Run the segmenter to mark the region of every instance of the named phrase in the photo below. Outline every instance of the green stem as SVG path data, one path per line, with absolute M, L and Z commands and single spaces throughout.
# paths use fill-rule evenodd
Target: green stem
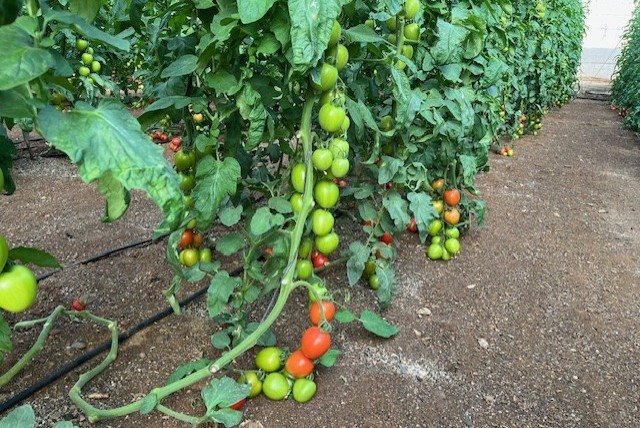
M 44 325 L 41 332 L 33 346 L 21 357 L 19 361 L 0 377 L 0 386 L 4 386 L 39 353 L 40 353 L 56 319 L 63 313 L 65 309 L 64 306 L 60 305 L 46 318 L 28 322 L 20 323 L 21 328 L 35 325 L 41 323 L 44 319 Z
M 294 269 L 299 245 L 304 231 L 306 219 L 313 206 L 312 187 L 313 185 L 310 132 L 311 116 L 316 97 L 312 95 L 304 104 L 301 126 L 301 136 L 305 161 L 307 168 L 303 206 L 293 231 L 292 237 L 289 263 L 285 269 L 278 297 L 271 311 L 261 324 L 248 336 L 231 350 L 220 357 L 209 366 L 201 369 L 171 384 L 151 390 L 148 394 L 154 396 L 156 402 L 160 403 L 162 399 L 182 389 L 190 386 L 215 374 L 244 352 L 255 346 L 258 340 L 268 329 L 281 313 L 291 292 L 299 284 L 293 282 Z M 71 399 L 87 416 L 92 423 L 102 419 L 123 416 L 139 411 L 143 403 L 142 399 L 121 407 L 110 409 L 98 409 L 83 399 L 80 394 L 82 387 L 94 377 L 98 375 L 115 357 L 117 353 L 117 331 L 110 353 L 102 364 L 81 376 L 70 392 Z M 165 414 L 168 409 L 163 407 Z
M 176 411 L 165 406 L 164 405 L 158 404 L 156 408 L 159 411 L 181 421 L 188 423 L 194 426 L 204 422 L 202 418 L 192 416 Z

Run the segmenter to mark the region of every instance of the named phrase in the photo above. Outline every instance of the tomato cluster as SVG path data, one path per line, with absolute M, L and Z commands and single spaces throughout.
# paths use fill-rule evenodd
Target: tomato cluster
M 196 230 L 196 220 L 191 220 L 187 225 L 187 226 L 181 237 L 179 244 L 179 260 L 181 264 L 187 267 L 191 267 L 200 262 L 208 263 L 212 262 L 212 253 L 211 248 L 203 247 L 204 237 L 202 233 Z
M 405 6 L 398 15 L 393 16 L 386 21 L 387 27 L 390 33 L 388 37 L 389 42 L 397 45 L 399 52 L 408 59 L 412 59 L 414 54 L 413 44 L 418 42 L 420 34 L 420 26 L 415 22 L 405 23 L 401 37 L 399 37 L 400 26 L 398 24 L 398 19 L 409 20 L 413 20 L 417 15 L 420 9 L 420 4 L 419 0 L 405 0 Z M 401 59 L 397 59 L 394 65 L 398 69 L 403 71 L 406 67 L 406 63 Z M 383 128 L 383 123 L 379 127 L 384 131 L 388 130 Z M 388 116 L 389 120 L 392 117 Z
M 37 279 L 31 270 L 25 266 L 13 264 L 9 261 L 9 248 L 5 237 L 0 234 L 0 308 L 7 311 L 15 313 L 24 311 L 31 307 L 35 301 L 37 292 Z
M 249 398 L 253 398 L 262 393 L 269 399 L 277 401 L 282 400 L 292 395 L 296 402 L 305 403 L 312 399 L 316 392 L 317 386 L 313 379 L 312 373 L 318 360 L 330 349 L 331 343 L 330 335 L 321 326 L 324 312 L 324 319 L 328 322 L 333 320 L 336 310 L 334 303 L 323 299 L 320 305 L 317 301 L 312 301 L 309 307 L 309 316 L 312 326 L 306 329 L 302 336 L 299 348 L 289 353 L 278 347 L 272 346 L 261 349 L 255 359 L 257 370 L 243 371 L 237 382 L 246 384 L 250 386 Z M 233 405 L 240 407 L 244 404 L 244 400 Z M 325 288 L 319 294 L 327 293 Z
M 431 182 L 435 195 L 432 201 L 433 206 L 440 217 L 431 221 L 429 225 L 428 233 L 431 238 L 431 242 L 427 250 L 427 255 L 430 259 L 435 260 L 441 259 L 447 261 L 460 251 L 460 244 L 458 239 L 460 235 L 460 229 L 457 227 L 460 221 L 460 211 L 458 207 L 461 199 L 460 189 L 452 188 L 445 189 L 445 182 L 443 178 L 439 178 Z
M 76 39 L 76 47 L 80 55 L 81 64 L 78 69 L 78 74 L 83 77 L 86 77 L 89 83 L 93 83 L 92 73 L 98 74 L 102 68 L 102 64 L 94 56 L 94 49 L 90 45 L 88 41 L 80 38 Z

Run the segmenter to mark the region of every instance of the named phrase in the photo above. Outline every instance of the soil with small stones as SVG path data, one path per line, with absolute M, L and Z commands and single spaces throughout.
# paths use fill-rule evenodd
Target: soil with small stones
M 640 422 L 640 225 L 640 139 L 623 127 L 606 102 L 577 100 L 547 116 L 540 136 L 518 140 L 514 158 L 491 156 L 491 171 L 478 177 L 477 185 L 489 207 L 485 227 L 462 236 L 462 253 L 448 264 L 428 261 L 416 236 L 405 235 L 396 238 L 398 294 L 384 317 L 401 329 L 390 341 L 375 338 L 356 325 L 334 325 L 333 342 L 343 352 L 335 367 L 317 371 L 318 394 L 310 403 L 272 402 L 262 397 L 249 401 L 243 426 L 272 428 L 307 427 L 637 427 Z M 115 321 L 124 330 L 168 306 L 162 292 L 172 277 L 163 260 L 166 241 L 128 250 L 86 265 L 78 262 L 116 247 L 149 238 L 160 219 L 159 210 L 139 193 L 123 219 L 113 224 L 100 223 L 104 203 L 93 185 L 83 185 L 65 158 L 28 158 L 23 150 L 14 170 L 18 190 L 12 197 L 0 197 L 1 229 L 12 245 L 38 246 L 57 255 L 65 269 L 41 282 L 37 304 L 25 314 L 8 316 L 9 322 L 47 316 L 56 305 L 69 305 L 75 297 L 88 296 L 91 311 Z M 178 364 L 203 357 L 216 357 L 209 335 L 218 327 L 208 319 L 204 298 L 185 308 L 184 314 L 159 321 L 122 344 L 116 362 L 82 391 L 97 408 L 126 405 L 164 382 Z M 76 320 L 59 319 L 42 353 L 0 391 L 0 403 L 109 338 L 104 328 Z M 55 421 L 68 420 L 81 427 L 92 426 L 66 395 L 79 376 L 100 361 L 95 358 L 24 401 L 34 407 L 40 427 L 50 427 Z M 306 296 L 296 291 L 274 328 L 282 346 L 295 347 L 306 324 Z M 363 285 L 348 289 L 343 268 L 327 272 L 329 284 L 356 311 L 375 306 L 375 296 Z M 179 427 L 187 425 L 156 412 L 97 422 L 96 427 Z M 164 400 L 164 404 L 185 412 L 201 413 L 198 385 Z M 5 370 L 36 340 L 37 329 L 13 332 L 16 349 L 1 368 Z M 253 352 L 237 361 L 236 367 L 250 367 Z M 354 229 L 343 216 L 341 228 Z M 182 296 L 196 289 L 196 285 L 185 288 Z

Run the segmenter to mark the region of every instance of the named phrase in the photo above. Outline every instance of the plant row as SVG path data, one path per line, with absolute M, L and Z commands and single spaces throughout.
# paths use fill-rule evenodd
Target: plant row
M 640 5 L 636 5 L 633 16 L 623 36 L 624 46 L 616 64 L 616 70 L 612 85 L 612 108 L 618 110 L 618 114 L 623 117 L 626 125 L 636 132 L 640 132 L 640 79 L 637 77 L 640 76 Z

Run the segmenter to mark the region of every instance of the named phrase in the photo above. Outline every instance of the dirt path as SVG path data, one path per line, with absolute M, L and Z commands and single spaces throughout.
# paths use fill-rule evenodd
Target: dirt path
M 319 371 L 317 396 L 309 405 L 255 399 L 247 408 L 245 426 L 271 428 L 322 427 L 637 427 L 640 422 L 640 258 L 640 182 L 640 140 L 622 127 L 606 103 L 578 100 L 547 117 L 541 137 L 520 140 L 515 158 L 492 157 L 492 172 L 479 177 L 479 187 L 490 209 L 485 228 L 462 237 L 462 253 L 451 264 L 427 262 L 415 236 L 403 236 L 399 241 L 398 296 L 385 316 L 402 329 L 396 338 L 385 342 L 374 338 L 355 326 L 336 326 L 334 343 L 345 352 L 335 368 Z M 64 160 L 49 159 L 36 162 L 19 161 L 16 169 L 19 192 L 11 198 L 0 198 L 0 212 L 22 208 L 21 217 L 3 218 L 0 229 L 15 244 L 37 245 L 56 253 L 69 269 L 42 282 L 38 305 L 24 316 L 30 318 L 46 315 L 57 304 L 69 302 L 78 295 L 91 294 L 93 309 L 127 327 L 167 305 L 160 292 L 171 276 L 162 263 L 163 243 L 135 250 L 86 266 L 70 266 L 73 262 L 121 244 L 148 237 L 160 217 L 156 209 L 139 196 L 124 220 L 110 226 L 99 223 L 103 203 L 92 187 L 81 186 Z M 207 320 L 203 301 L 188 308 L 183 316 L 167 318 L 125 344 L 113 368 L 89 386 L 85 392 L 107 394 L 97 405 L 111 406 L 126 403 L 165 380 L 177 363 L 214 354 L 208 340 L 214 325 Z M 107 338 L 105 333 L 86 324 L 64 321 L 56 328 L 44 354 L 0 393 L 0 402 Z M 85 365 L 26 401 L 33 405 L 44 428 L 63 418 L 91 427 L 65 395 Z M 303 328 L 304 296 L 297 293 L 275 329 L 283 345 L 293 347 Z M 156 414 L 100 422 L 97 427 L 179 427 L 179 423 Z M 197 389 L 171 398 L 167 403 L 186 411 L 198 394 Z M 364 308 L 373 302 L 372 293 L 361 286 L 350 290 L 353 302 Z M 23 351 L 37 332 L 15 334 L 17 352 Z M 332 284 L 344 284 L 344 272 L 331 272 Z M 248 358 L 237 362 L 246 368 Z

